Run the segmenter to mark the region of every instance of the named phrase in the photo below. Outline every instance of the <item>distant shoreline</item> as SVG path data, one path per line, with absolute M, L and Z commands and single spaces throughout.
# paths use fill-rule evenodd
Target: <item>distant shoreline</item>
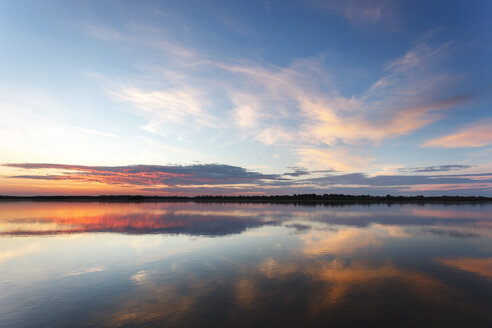
M 58 201 L 69 202 L 112 202 L 116 203 L 139 202 L 185 202 L 208 203 L 256 203 L 303 204 L 341 204 L 345 203 L 350 204 L 359 203 L 363 204 L 382 203 L 390 204 L 391 203 L 485 203 L 492 202 L 492 197 L 474 196 L 393 196 L 389 195 L 385 196 L 355 195 L 331 194 L 325 194 L 321 195 L 313 194 L 296 194 L 292 195 L 252 196 L 213 196 L 209 195 L 199 196 L 155 196 L 133 195 L 110 195 L 86 196 L 0 196 L 0 202 L 19 201 L 54 202 Z

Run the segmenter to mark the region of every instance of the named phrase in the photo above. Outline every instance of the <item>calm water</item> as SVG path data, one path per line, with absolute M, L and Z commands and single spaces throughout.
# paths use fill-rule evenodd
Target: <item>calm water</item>
M 432 327 L 492 327 L 492 205 L 384 205 L 318 206 L 168 203 L 119 204 L 105 203 L 40 203 L 14 202 L 0 204 L 0 327 L 64 327 L 87 326 L 103 327 L 160 326 L 193 327 L 269 326 L 290 327 L 322 326 L 349 327 L 355 326 Z

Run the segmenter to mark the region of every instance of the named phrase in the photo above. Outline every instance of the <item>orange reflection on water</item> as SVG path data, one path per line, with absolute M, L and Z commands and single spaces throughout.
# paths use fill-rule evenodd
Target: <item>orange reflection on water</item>
M 434 260 L 448 244 L 449 254 L 467 241 L 470 250 L 476 241 L 477 222 L 488 220 L 474 217 L 456 221 L 465 210 L 457 210 L 454 217 L 449 209 L 427 208 L 452 220 L 435 220 L 429 212 L 420 212 L 420 217 L 408 213 L 422 208 L 393 206 L 355 207 L 304 207 L 261 205 L 174 203 L 19 203 L 0 204 L 0 240 L 11 247 L 0 252 L 0 263 L 9 265 L 10 274 L 3 273 L 2 279 L 18 280 L 20 270 L 24 270 L 26 280 L 30 283 L 37 270 L 48 278 L 37 278 L 41 285 L 57 285 L 57 279 L 65 279 L 66 286 L 75 286 L 70 297 L 80 297 L 79 285 L 103 299 L 84 321 L 95 326 L 195 326 L 218 319 L 223 327 L 238 322 L 250 327 L 261 322 L 269 326 L 341 326 L 349 319 L 358 318 L 358 327 L 380 315 L 379 323 L 384 323 L 387 315 L 395 327 L 401 317 L 410 320 L 408 326 L 459 326 L 475 317 L 487 318 L 490 302 L 481 300 L 470 305 L 470 290 L 441 275 L 444 270 L 425 270 L 431 265 L 438 266 Z M 450 258 L 441 259 L 440 264 L 490 278 L 492 258 Z M 226 238 L 185 238 L 170 235 L 162 236 L 114 234 L 110 235 L 90 234 L 58 238 L 14 237 L 20 235 L 96 232 L 100 231 L 131 233 L 182 233 L 200 235 L 237 234 Z M 40 299 L 54 299 L 53 289 L 49 289 Z M 482 238 L 481 253 L 489 245 Z M 259 227 L 246 233 L 241 232 L 250 227 Z M 422 248 L 422 242 L 435 247 Z M 15 294 L 20 289 L 11 288 L 11 295 Z M 467 280 L 472 275 L 461 272 Z M 31 260 L 31 266 L 21 268 Z
M 377 224 L 372 224 L 369 229 L 353 228 L 346 228 L 333 231 L 327 230 L 310 230 L 298 236 L 304 243 L 304 254 L 309 255 L 338 254 L 349 254 L 362 249 L 375 248 L 383 246 L 385 239 L 392 238 L 407 238 L 411 236 L 400 227 L 396 226 L 388 226 Z
M 478 258 L 460 257 L 462 258 L 444 259 L 438 259 L 438 262 L 447 266 L 452 267 L 459 270 L 474 273 L 482 276 L 488 278 L 492 279 L 492 257 L 486 258 Z
M 0 219 L 0 234 L 7 235 L 35 235 L 68 233 L 101 232 L 148 233 L 171 231 L 178 232 L 185 228 L 192 234 L 194 227 L 200 226 L 201 230 L 216 229 L 215 233 L 219 234 L 223 231 L 233 231 L 242 227 L 260 225 L 263 221 L 247 215 L 239 215 L 238 211 L 224 211 L 220 212 L 206 211 L 202 213 L 197 210 L 188 212 L 182 211 L 180 204 L 162 203 L 157 204 L 149 203 L 142 204 L 136 203 L 31 203 L 17 202 L 19 203 L 1 204 Z
M 316 261 L 282 262 L 271 259 L 252 267 L 238 265 L 233 259 L 229 259 L 228 264 L 239 269 L 232 277 L 219 271 L 213 276 L 201 277 L 191 272 L 181 272 L 182 278 L 187 281 L 186 287 L 169 284 L 162 284 L 151 279 L 141 286 L 138 293 L 124 298 L 123 302 L 116 305 L 115 311 L 105 316 L 107 326 L 144 325 L 155 321 L 175 325 L 190 325 L 197 324 L 197 311 L 205 307 L 217 315 L 222 313 L 226 322 L 234 323 L 241 322 L 247 326 L 250 321 L 258 317 L 267 322 L 279 322 L 279 313 L 283 314 L 281 323 L 294 327 L 297 319 L 300 325 L 307 322 L 322 322 L 337 316 L 343 317 L 348 308 L 354 317 L 370 313 L 377 313 L 378 308 L 388 300 L 378 296 L 397 286 L 400 299 L 394 300 L 396 304 L 410 306 L 417 304 L 423 304 L 432 308 L 439 307 L 463 311 L 467 306 L 453 300 L 450 295 L 460 295 L 459 291 L 426 274 L 398 267 L 390 262 L 377 265 L 361 261 L 346 262 L 341 260 L 326 261 L 319 257 Z M 206 302 L 217 297 L 217 304 L 227 304 L 226 308 L 219 310 L 213 305 L 208 308 Z M 299 298 L 303 301 L 291 311 L 283 312 L 277 311 L 287 308 Z M 369 304 L 363 298 L 358 298 L 361 292 L 372 300 Z M 216 290 L 226 290 L 232 293 L 216 294 Z

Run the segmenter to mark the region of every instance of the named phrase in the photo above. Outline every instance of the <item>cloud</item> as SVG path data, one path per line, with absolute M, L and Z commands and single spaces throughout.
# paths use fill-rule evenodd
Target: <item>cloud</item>
M 15 176 L 12 178 L 51 180 L 71 180 L 81 182 L 94 182 L 108 184 L 153 185 L 169 185 L 173 186 L 180 185 L 200 184 L 207 185 L 229 185 L 256 182 L 263 179 L 280 179 L 279 175 L 267 175 L 252 171 L 248 171 L 243 168 L 234 166 L 217 164 L 205 164 L 165 166 L 157 165 L 109 166 L 96 166 L 49 164 L 16 163 L 18 164 L 5 164 L 4 166 L 26 169 L 48 170 L 51 169 L 62 171 L 54 174 L 46 175 L 23 175 Z
M 452 190 L 453 191 L 458 192 L 462 190 L 477 189 L 477 190 L 481 189 L 489 193 L 492 189 L 492 183 L 488 182 L 489 183 L 471 183 L 461 184 L 463 183 L 454 184 L 450 183 L 446 184 L 422 184 L 409 186 L 406 190 L 409 191 L 416 192 L 435 191 L 439 191 L 443 192 Z
M 327 171 L 352 171 L 365 166 L 372 160 L 368 155 L 361 152 L 358 154 L 354 151 L 352 151 L 346 147 L 326 148 L 321 149 L 319 148 L 312 147 L 310 148 L 300 148 L 296 150 L 301 159 L 299 164 L 311 168 L 322 169 L 331 168 Z
M 109 26 L 89 24 L 82 29 L 91 36 L 104 41 L 111 42 L 121 42 L 132 45 L 146 46 L 157 50 L 176 59 L 189 59 L 195 57 L 196 53 L 190 49 L 183 48 L 179 43 L 168 40 L 165 30 L 153 27 L 143 24 L 139 24 L 133 21 L 120 28 L 113 28 Z
M 481 181 L 484 183 L 492 183 L 492 179 L 489 174 L 453 175 L 387 175 L 371 176 L 361 173 L 350 173 L 352 174 L 330 175 L 319 178 L 312 178 L 308 180 L 312 183 L 321 185 L 338 184 L 345 184 L 360 185 L 374 187 L 405 186 L 424 185 L 434 185 L 438 186 L 445 185 L 460 185 L 464 187 L 476 183 L 475 177 L 487 177 Z
M 85 27 L 85 31 L 92 36 L 99 39 L 106 41 L 119 41 L 123 39 L 122 35 L 119 31 L 106 26 L 94 25 L 89 25 Z
M 392 25 L 394 24 L 397 13 L 394 2 L 382 0 L 373 1 L 367 0 L 317 0 L 312 2 L 319 8 L 331 11 L 340 14 L 352 24 L 355 25 L 373 25 L 383 23 Z
M 312 173 L 304 168 L 300 167 L 288 167 L 294 171 L 295 172 L 289 172 L 282 174 L 285 176 L 289 176 L 296 177 L 306 175 L 308 175 Z
M 78 130 L 85 133 L 98 136 L 101 136 L 115 138 L 119 138 L 119 136 L 115 134 L 107 132 L 90 129 L 80 128 L 75 128 Z
M 385 69 L 390 72 L 392 71 L 396 73 L 404 73 L 408 72 L 413 69 L 416 69 L 423 65 L 428 65 L 429 61 L 432 61 L 436 59 L 436 57 L 441 57 L 447 48 L 451 46 L 453 42 L 449 41 L 437 47 L 431 47 L 428 43 L 424 42 L 418 43 L 408 51 L 402 56 L 394 60 L 387 64 Z
M 234 120 L 236 124 L 242 127 L 249 128 L 250 128 L 254 127 L 257 123 L 259 119 L 259 113 L 250 105 L 244 105 L 235 108 L 233 114 Z
M 174 89 L 154 90 L 147 90 L 131 87 L 123 87 L 119 89 L 111 91 L 111 94 L 116 100 L 128 102 L 140 110 L 142 115 L 148 117 L 149 122 L 143 129 L 159 134 L 166 130 L 166 127 L 178 124 L 187 124 L 194 123 L 200 126 L 205 125 L 211 125 L 215 118 L 203 109 L 208 105 L 208 101 L 201 91 L 190 87 Z
M 294 166 L 292 167 L 287 167 L 292 170 L 294 171 L 281 174 L 284 176 L 297 177 L 301 176 L 310 175 L 318 173 L 329 173 L 336 172 L 336 171 L 332 169 L 320 170 L 307 170 L 306 168 Z
M 324 52 L 316 56 L 292 60 L 288 65 L 280 66 L 238 58 L 220 58 L 209 53 L 186 47 L 178 40 L 174 40 L 164 31 L 150 31 L 137 25 L 125 28 L 129 36 L 122 41 L 139 46 L 143 44 L 162 52 L 162 60 L 153 65 L 137 66 L 142 72 L 142 78 L 125 78 L 126 82 L 115 82 L 104 87 L 114 100 L 127 103 L 148 121 L 143 127 L 146 131 L 183 140 L 184 135 L 201 140 L 246 140 L 284 149 L 295 160 L 292 164 L 314 169 L 334 169 L 344 171 L 364 170 L 372 163 L 369 145 L 376 146 L 388 139 L 408 135 L 443 118 L 446 110 L 456 107 L 474 97 L 474 93 L 448 94 L 458 77 L 445 72 L 441 66 L 453 47 L 452 41 L 432 45 L 430 37 L 420 38 L 402 55 L 387 62 L 381 69 L 378 77 L 356 92 L 341 92 L 339 86 L 344 84 L 343 80 L 334 78 L 330 55 Z M 388 2 L 320 1 L 319 6 L 344 13 L 347 18 L 378 22 L 395 10 Z
M 445 171 L 460 170 L 470 168 L 473 166 L 467 165 L 451 164 L 449 165 L 430 166 L 424 167 L 414 167 L 400 168 L 399 171 L 402 172 L 436 172 Z
M 446 55 L 448 44 L 432 47 L 426 44 L 418 44 L 401 57 L 389 63 L 385 69 L 385 74 L 360 96 L 348 98 L 335 94 L 331 96 L 311 96 L 303 95 L 298 98 L 300 108 L 306 119 L 303 125 L 304 136 L 332 145 L 342 142 L 350 144 L 358 144 L 362 142 L 378 142 L 390 138 L 408 134 L 440 119 L 440 111 L 454 107 L 473 97 L 472 93 L 462 94 L 435 100 L 434 94 L 443 93 L 443 87 L 446 83 L 446 74 L 439 72 L 432 72 L 434 63 Z
M 481 147 L 489 145 L 492 141 L 492 119 L 486 119 L 488 120 L 473 123 L 451 134 L 427 141 L 423 146 L 426 147 L 442 147 L 447 148 L 470 147 Z
M 257 137 L 258 140 L 267 145 L 277 144 L 282 143 L 290 143 L 296 138 L 291 132 L 284 128 L 280 126 L 272 126 L 267 128 L 266 128 L 259 133 Z
M 452 41 L 434 47 L 422 41 L 410 49 L 402 56 L 389 62 L 384 68 L 383 75 L 359 95 L 344 96 L 338 92 L 332 76 L 326 69 L 326 59 L 322 56 L 293 61 L 289 67 L 261 66 L 250 64 L 215 64 L 220 68 L 232 74 L 232 82 L 227 89 L 233 96 L 235 122 L 258 140 L 268 145 L 286 143 L 296 148 L 317 147 L 324 144 L 334 146 L 342 143 L 352 145 L 378 143 L 386 139 L 409 134 L 442 118 L 444 110 L 456 107 L 474 97 L 475 93 L 466 93 L 455 95 L 444 95 L 446 89 L 456 78 L 439 70 L 439 63 L 448 55 Z M 242 76 L 241 83 L 237 82 L 237 76 Z M 276 138 L 269 138 L 273 130 Z
M 412 194 L 424 192 L 437 193 L 450 193 L 458 191 L 462 194 L 476 193 L 489 194 L 492 189 L 492 173 L 457 175 L 396 175 L 381 175 L 371 176 L 361 173 L 342 174 L 327 170 L 309 170 L 295 167 L 293 172 L 274 174 L 266 174 L 231 165 L 218 164 L 170 165 L 94 166 L 54 164 L 16 163 L 3 165 L 8 167 L 34 171 L 36 174 L 26 174 L 10 175 L 10 179 L 57 181 L 71 181 L 83 184 L 120 185 L 136 188 L 137 192 L 161 193 L 181 195 L 210 194 L 258 194 L 313 193 L 385 194 Z

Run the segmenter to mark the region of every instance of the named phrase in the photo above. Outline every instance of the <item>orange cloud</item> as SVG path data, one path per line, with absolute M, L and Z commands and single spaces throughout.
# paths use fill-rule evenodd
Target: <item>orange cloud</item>
M 48 195 L 65 194 L 69 195 L 120 194 L 198 195 L 209 194 L 267 194 L 328 192 L 337 193 L 360 193 L 362 189 L 371 193 L 390 193 L 432 191 L 475 190 L 489 191 L 492 187 L 491 173 L 459 175 L 384 175 L 367 176 L 361 173 L 337 174 L 332 171 L 357 170 L 371 161 L 371 157 L 366 155 L 361 151 L 355 155 L 353 147 L 336 146 L 322 149 L 315 148 L 300 148 L 292 151 L 302 156 L 301 166 L 311 168 L 296 172 L 265 174 L 240 167 L 220 164 L 167 165 L 98 166 L 76 165 L 23 163 L 2 165 L 7 174 L 0 178 L 1 184 L 0 192 L 4 194 L 30 195 L 43 194 Z M 27 169 L 30 174 L 24 174 Z
M 421 67 L 428 67 L 430 62 L 443 55 L 449 43 L 435 48 L 425 44 L 419 44 L 402 56 L 389 64 L 384 75 L 359 97 L 344 97 L 333 91 L 327 92 L 320 91 L 320 86 L 330 81 L 330 75 L 323 70 L 321 62 L 315 59 L 297 60 L 288 68 L 248 66 L 232 66 L 218 64 L 218 67 L 233 73 L 243 75 L 252 82 L 246 85 L 251 93 L 229 91 L 235 95 L 234 100 L 236 107 L 236 119 L 240 125 L 250 128 L 253 116 L 258 124 L 260 117 L 263 124 L 270 124 L 269 120 L 272 115 L 282 118 L 295 117 L 302 122 L 299 131 L 292 131 L 293 134 L 300 134 L 304 141 L 313 141 L 313 137 L 320 143 L 335 144 L 339 139 L 349 143 L 358 143 L 365 140 L 380 141 L 389 137 L 407 134 L 439 119 L 435 112 L 458 105 L 473 95 L 464 94 L 437 101 L 417 104 L 413 101 L 417 95 L 423 99 L 428 98 L 428 90 L 435 90 L 444 82 L 440 76 L 425 79 L 425 84 L 420 82 Z M 313 80 L 320 84 L 313 85 Z M 332 91 L 335 86 L 330 85 Z
M 278 175 L 266 175 L 256 172 L 248 171 L 244 168 L 227 165 L 213 164 L 202 164 L 182 166 L 178 165 L 171 166 L 153 165 L 111 166 L 96 166 L 28 163 L 18 163 L 16 164 L 5 164 L 6 167 L 34 170 L 47 170 L 47 174 L 25 175 L 19 175 L 11 176 L 11 178 L 55 181 L 72 181 L 86 183 L 118 184 L 150 186 L 155 185 L 166 187 L 170 185 L 174 186 L 197 185 L 221 185 L 238 184 L 257 181 L 263 179 L 275 179 L 279 177 Z
M 311 122 L 304 125 L 304 134 L 313 137 L 321 142 L 329 144 L 335 144 L 339 140 L 354 144 L 369 140 L 378 142 L 390 137 L 407 134 L 428 124 L 437 120 L 439 116 L 430 112 L 435 111 L 434 107 L 420 107 L 388 113 L 386 118 L 376 120 L 365 117 L 361 114 L 354 116 L 344 117 L 334 111 L 329 103 L 315 103 L 311 100 L 307 99 L 302 99 L 300 105 L 306 116 L 312 118 Z
M 456 132 L 443 137 L 437 138 L 428 141 L 423 145 L 426 147 L 442 147 L 446 148 L 469 147 L 480 147 L 485 146 L 492 143 L 492 123 L 489 119 L 486 123 L 476 123 L 468 126 Z

